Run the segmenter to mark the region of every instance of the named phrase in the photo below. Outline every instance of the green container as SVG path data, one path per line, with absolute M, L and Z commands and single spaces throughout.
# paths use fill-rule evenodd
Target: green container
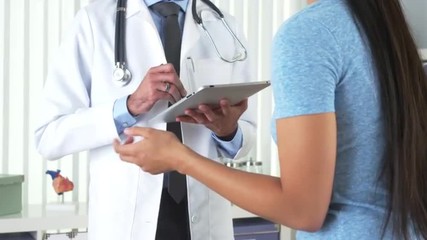
M 24 180 L 24 175 L 18 175 L 0 174 L 0 216 L 10 214 L 17 213 L 21 212 L 22 208 L 22 183 Z

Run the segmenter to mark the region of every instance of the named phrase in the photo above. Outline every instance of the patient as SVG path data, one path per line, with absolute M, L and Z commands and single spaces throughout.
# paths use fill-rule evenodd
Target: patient
M 289 19 L 279 30 L 274 38 L 272 64 L 272 82 L 275 104 L 273 119 L 272 134 L 277 144 L 280 167 L 280 177 L 267 176 L 239 171 L 208 160 L 183 145 L 170 133 L 148 128 L 129 128 L 125 132 L 129 137 L 127 144 L 121 145 L 116 141 L 113 146 L 122 160 L 136 164 L 145 171 L 155 174 L 171 170 L 175 170 L 193 177 L 239 206 L 265 218 L 298 230 L 297 239 L 427 239 L 427 79 L 416 47 L 405 20 L 399 0 L 321 0 Z M 142 136 L 143 140 L 132 143 L 133 136 Z

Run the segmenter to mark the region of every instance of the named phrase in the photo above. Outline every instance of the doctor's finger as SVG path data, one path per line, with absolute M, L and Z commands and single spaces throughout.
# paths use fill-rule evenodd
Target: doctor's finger
M 174 98 L 175 102 L 179 101 L 182 97 L 182 96 L 178 88 L 179 87 L 174 84 L 170 84 L 169 90 L 168 93 Z
M 181 96 L 186 96 L 187 92 L 179 78 L 179 77 L 174 68 L 172 64 L 168 63 L 170 64 L 164 64 L 150 69 L 149 72 L 151 75 L 155 75 L 158 80 L 161 81 L 167 81 L 177 86 L 178 91 L 180 92 Z
M 215 110 L 207 105 L 199 105 L 199 111 L 204 114 L 205 118 L 210 122 L 214 122 L 215 121 L 219 118 L 222 113 L 222 112 L 215 111 Z
M 178 77 L 175 72 L 166 72 L 159 71 L 155 72 L 148 72 L 146 76 L 146 77 L 149 81 L 156 82 L 168 82 L 173 83 L 177 82 Z
M 162 92 L 161 95 L 161 99 L 165 100 L 171 103 L 172 104 L 176 103 L 176 101 L 174 97 L 170 93 Z
M 194 124 L 197 123 L 195 119 L 190 116 L 184 115 L 177 117 L 176 120 L 177 122 L 192 123 Z
M 200 124 L 204 124 L 208 122 L 207 118 L 206 118 L 204 113 L 200 113 L 194 110 L 188 109 L 186 111 L 185 109 L 185 114 L 189 117 L 191 117 L 195 122 L 196 123 Z
M 146 83 L 151 86 L 151 88 L 158 90 L 156 91 L 168 92 L 175 91 L 179 99 L 185 96 L 186 96 L 187 93 L 182 84 L 178 79 L 177 81 L 177 77 L 174 77 L 169 74 L 165 74 L 164 73 L 160 74 L 154 75 L 149 78 L 150 83 Z M 173 88 L 175 90 L 172 90 L 172 86 Z
M 228 99 L 221 99 L 219 103 L 223 115 L 229 115 L 231 111 L 231 107 L 230 103 Z
M 173 103 L 181 99 L 182 97 L 180 93 L 177 88 L 177 86 L 170 82 L 165 80 L 166 81 L 161 81 L 157 83 L 157 87 L 156 88 L 159 93 L 160 91 L 162 95 L 161 96 L 162 99 L 169 100 Z
M 237 107 L 241 109 L 242 113 L 243 112 L 248 108 L 248 100 L 247 98 L 238 103 L 234 105 L 233 106 L 233 107 Z
M 183 97 L 187 95 L 187 92 L 184 87 L 179 77 L 176 73 L 172 74 L 169 74 L 165 75 L 165 81 L 167 81 L 173 85 L 174 85 L 180 96 L 181 97 Z
M 151 67 L 148 71 L 150 73 L 176 73 L 176 71 L 171 63 L 166 63 L 168 64 L 162 64 L 158 66 Z
M 177 89 L 179 92 L 181 98 L 186 96 L 187 94 L 187 92 L 182 83 L 179 79 L 178 82 L 174 85 L 178 88 Z
M 156 70 L 160 71 L 161 72 L 177 73 L 176 72 L 176 71 L 172 63 L 165 63 L 167 64 L 162 64 L 157 67 Z
M 180 96 L 180 98 L 185 97 L 187 94 L 187 92 L 179 78 L 175 78 L 177 79 L 174 79 L 173 83 L 176 88 L 177 89 Z
M 156 97 L 156 103 L 159 100 L 165 100 L 172 103 L 172 104 L 176 102 L 175 98 L 168 92 L 166 92 L 166 88 L 164 89 L 159 89 L 159 87 L 157 87 L 156 90 L 155 99 Z M 170 91 L 169 89 L 168 91 Z

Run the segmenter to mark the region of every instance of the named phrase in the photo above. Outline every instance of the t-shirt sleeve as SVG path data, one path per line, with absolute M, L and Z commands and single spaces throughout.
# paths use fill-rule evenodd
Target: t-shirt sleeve
M 331 112 L 335 112 L 335 89 L 340 76 L 342 62 L 337 42 L 331 32 L 322 24 L 310 19 L 304 18 L 293 18 L 281 26 L 274 39 L 272 50 L 272 84 L 275 104 L 274 115 L 274 119 L 304 115 Z

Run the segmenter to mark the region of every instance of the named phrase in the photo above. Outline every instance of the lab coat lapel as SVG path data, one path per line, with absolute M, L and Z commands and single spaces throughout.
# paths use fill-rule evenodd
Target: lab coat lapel
M 200 34 L 200 29 L 194 21 L 193 16 L 191 9 L 192 3 L 193 0 L 190 0 L 187 7 L 182 39 L 181 54 L 181 64 L 183 63 L 183 59 L 185 59 L 191 50 L 191 48 L 195 45 L 198 40 L 199 42 Z M 126 17 L 129 18 L 137 14 L 143 18 L 149 25 L 156 29 L 156 27 L 153 21 L 149 10 L 142 0 L 128 0 L 127 14 Z M 197 1 L 197 9 L 201 9 L 204 5 L 201 5 L 200 1 Z M 162 46 L 161 40 L 158 36 L 157 42 Z M 147 41 L 151 41 L 151 38 L 147 40 Z
M 126 13 L 126 18 L 128 18 L 132 16 L 142 10 L 145 5 L 146 4 L 142 4 L 143 1 L 141 0 L 128 0 L 127 4 Z M 145 9 L 147 9 L 146 6 Z
M 128 2 L 126 14 L 126 18 L 129 18 L 136 14 L 140 13 L 143 19 L 152 25 L 152 27 L 156 29 L 155 25 L 151 16 L 151 14 L 148 8 L 144 2 L 143 4 L 143 0 L 128 0 Z
M 190 0 L 187 7 L 185 21 L 183 32 L 181 51 L 181 63 L 183 62 L 182 58 L 186 58 L 193 45 L 199 40 L 200 36 L 200 31 L 199 27 L 195 22 L 193 18 L 192 9 L 192 4 L 193 0 Z M 199 9 L 199 3 L 201 1 L 197 1 L 197 9 Z
M 152 62 L 156 64 L 165 63 L 166 59 L 163 53 L 163 46 L 156 26 L 155 25 L 150 12 L 143 0 L 128 0 L 127 21 L 127 29 L 132 29 L 127 33 L 127 37 L 126 41 L 129 42 L 129 46 L 138 46 L 138 50 L 142 46 L 146 46 L 142 48 L 145 49 L 142 53 L 138 51 L 128 51 L 128 55 L 138 54 L 140 55 L 138 59 L 143 62 L 148 60 L 146 56 L 150 56 L 149 58 Z M 144 55 L 143 59 L 139 58 Z M 147 53 L 151 52 L 151 54 Z

